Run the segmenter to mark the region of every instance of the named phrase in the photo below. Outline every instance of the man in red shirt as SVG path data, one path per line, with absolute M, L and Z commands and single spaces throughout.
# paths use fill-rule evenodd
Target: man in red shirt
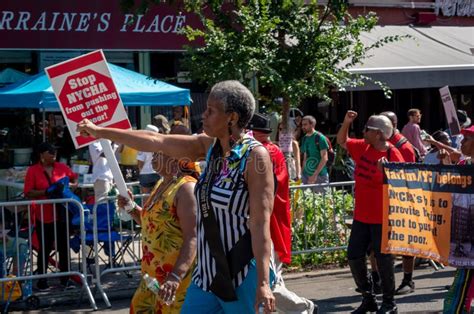
M 315 306 L 312 301 L 297 295 L 286 288 L 282 276 L 282 265 L 291 263 L 291 222 L 290 205 L 289 182 L 289 175 L 287 170 L 285 158 L 278 146 L 271 142 L 269 136 L 272 131 L 270 127 L 270 119 L 260 113 L 255 113 L 248 125 L 247 128 L 252 131 L 255 138 L 269 151 L 273 166 L 273 171 L 276 182 L 274 205 L 271 217 L 270 225 L 270 229 L 274 252 L 276 278 L 273 293 L 276 299 L 276 306 L 279 311 L 285 313 L 313 313 Z
M 393 127 L 393 134 L 391 138 L 390 136 L 389 142 L 393 145 L 399 150 L 402 155 L 405 162 L 411 163 L 416 162 L 415 153 L 414 149 L 411 143 L 401 134 L 397 128 L 398 119 L 395 113 L 390 111 L 380 113 L 390 119 Z M 415 288 L 414 280 L 412 280 L 415 263 L 415 258 L 412 256 L 403 256 L 402 263 L 404 275 L 402 282 L 396 290 L 396 294 L 400 295 L 414 292 Z
M 383 213 L 383 185 L 382 162 L 387 161 L 403 161 L 402 154 L 387 140 L 393 135 L 393 128 L 389 119 L 385 116 L 375 115 L 369 118 L 364 129 L 364 139 L 354 139 L 348 137 L 349 128 L 357 116 L 356 112 L 348 111 L 337 135 L 337 143 L 348 150 L 356 165 L 354 173 L 355 183 L 355 207 L 352 228 L 348 248 L 348 262 L 357 287 L 362 292 L 363 298 L 362 305 L 352 313 L 363 313 L 377 311 L 377 313 L 397 313 L 397 307 L 394 300 L 395 288 L 395 280 L 392 254 L 381 254 L 382 221 Z M 370 278 L 367 271 L 366 253 L 370 245 L 374 251 L 380 275 L 383 295 L 383 300 L 380 310 L 377 305 Z

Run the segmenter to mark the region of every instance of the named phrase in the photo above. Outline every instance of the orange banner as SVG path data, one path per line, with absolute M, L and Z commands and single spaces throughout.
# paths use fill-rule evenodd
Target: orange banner
M 388 211 L 384 211 L 383 230 L 382 247 L 382 252 L 403 255 L 407 255 L 428 258 L 447 264 L 449 253 L 449 241 L 451 214 L 451 193 L 443 193 L 427 191 L 420 189 L 415 189 L 411 190 L 404 187 L 394 187 L 386 185 L 384 196 L 384 208 L 388 208 Z
M 470 232 L 474 219 L 473 186 L 474 168 L 470 166 L 454 166 L 390 163 L 384 166 L 384 210 L 381 249 L 382 253 L 401 255 L 407 255 L 431 259 L 441 263 L 455 266 L 474 267 L 474 233 Z

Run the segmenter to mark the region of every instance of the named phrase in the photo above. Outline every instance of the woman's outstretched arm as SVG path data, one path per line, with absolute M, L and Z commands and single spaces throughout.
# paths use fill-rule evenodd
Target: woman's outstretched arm
M 114 128 L 106 128 L 97 126 L 87 119 L 85 119 L 78 124 L 77 129 L 83 136 L 91 136 L 95 138 L 101 138 L 108 139 L 114 142 L 124 144 L 139 151 L 150 152 L 161 152 L 168 156 L 176 158 L 188 158 L 193 161 L 204 157 L 208 149 L 213 142 L 213 138 L 203 135 L 194 136 L 184 135 L 165 135 L 150 131 L 142 130 L 126 130 Z

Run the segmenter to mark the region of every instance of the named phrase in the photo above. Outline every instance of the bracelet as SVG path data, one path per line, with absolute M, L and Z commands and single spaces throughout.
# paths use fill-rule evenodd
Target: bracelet
M 169 275 L 170 275 L 180 282 L 182 281 L 180 280 L 182 280 L 180 276 L 179 276 L 173 272 L 170 272 Z

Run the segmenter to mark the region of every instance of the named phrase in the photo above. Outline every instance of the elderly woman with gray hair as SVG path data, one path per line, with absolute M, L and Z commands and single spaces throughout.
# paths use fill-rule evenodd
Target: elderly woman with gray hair
M 245 134 L 244 129 L 255 111 L 255 101 L 250 91 L 238 81 L 224 81 L 214 85 L 209 95 L 206 109 L 202 116 L 205 134 L 196 136 L 178 135 L 164 135 L 142 130 L 133 131 L 98 127 L 86 119 L 77 126 L 82 135 L 108 139 L 125 144 L 138 150 L 160 152 L 168 156 L 179 159 L 187 158 L 193 161 L 206 158 L 207 165 L 196 186 L 195 192 L 198 207 L 197 218 L 197 263 L 192 276 L 192 283 L 188 289 L 182 313 L 253 313 L 262 305 L 266 313 L 275 310 L 275 300 L 271 291 L 270 264 L 271 240 L 269 225 L 273 204 L 274 185 L 271 159 L 265 148 L 253 138 Z
M 355 205 L 352 228 L 348 248 L 348 261 L 353 277 L 358 288 L 362 292 L 363 298 L 362 305 L 352 313 L 376 312 L 381 313 L 397 313 L 397 307 L 394 300 L 395 288 L 395 282 L 392 256 L 388 254 L 381 254 L 381 248 L 383 205 L 383 177 L 381 169 L 381 162 L 388 161 L 404 162 L 401 153 L 387 140 L 392 136 L 393 130 L 392 123 L 387 117 L 380 115 L 374 115 L 369 118 L 365 126 L 363 139 L 348 138 L 348 130 L 358 114 L 353 111 L 348 111 L 337 135 L 337 143 L 348 150 L 356 165 L 354 174 L 355 180 Z M 367 272 L 366 253 L 371 245 L 374 252 L 381 280 L 383 299 L 382 306 L 378 308 L 370 277 Z

